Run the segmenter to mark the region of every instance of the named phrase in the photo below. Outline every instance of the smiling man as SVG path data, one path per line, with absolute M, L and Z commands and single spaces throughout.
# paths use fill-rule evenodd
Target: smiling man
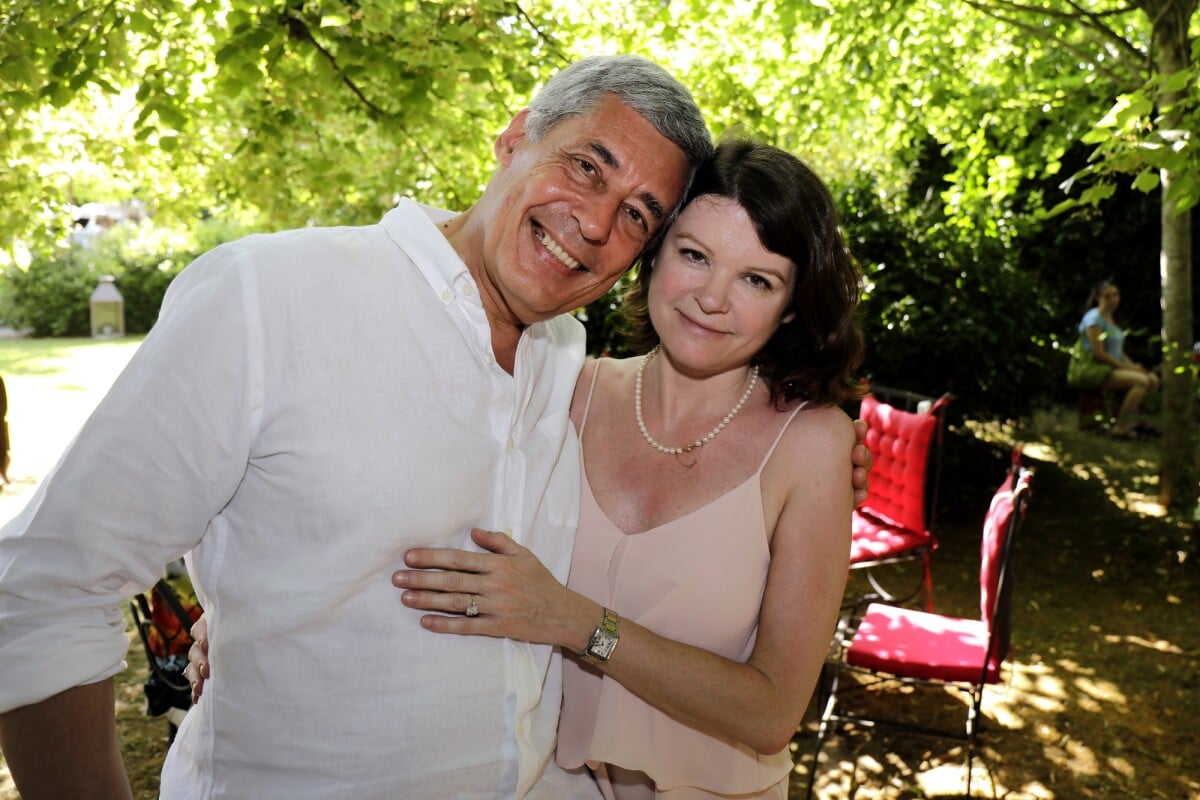
M 688 156 L 635 110 L 608 93 L 587 112 L 560 122 L 535 140 L 529 133 L 529 110 L 520 112 L 498 139 L 494 148 L 501 167 L 477 205 L 447 225 L 447 237 L 469 267 L 481 289 L 493 330 L 493 345 L 502 364 L 511 369 L 511 357 L 521 333 L 528 324 L 580 307 L 603 294 L 625 272 L 675 206 L 690 177 Z
M 247 238 L 203 255 L 173 283 L 154 330 L 25 511 L 0 533 L 0 741 L 24 797 L 127 797 L 129 792 L 114 733 L 112 681 L 128 645 L 120 608 L 128 594 L 151 584 L 170 560 L 185 552 L 207 613 L 213 677 L 176 737 L 164 768 L 161 798 L 595 798 L 592 779 L 560 770 L 553 761 L 560 673 L 550 647 L 496 639 L 429 637 L 399 603 L 388 579 L 412 546 L 467 547 L 472 527 L 507 531 L 565 580 L 578 508 L 579 457 L 566 412 L 584 354 L 582 326 L 564 313 L 603 295 L 671 216 L 696 166 L 711 153 L 711 138 L 689 93 L 661 68 L 638 57 L 587 58 L 560 72 L 494 143 L 498 169 L 478 203 L 459 216 L 404 201 L 375 226 L 304 230 Z

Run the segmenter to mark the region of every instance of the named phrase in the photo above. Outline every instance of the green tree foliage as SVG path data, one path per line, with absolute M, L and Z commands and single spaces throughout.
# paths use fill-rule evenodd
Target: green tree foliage
M 86 201 L 97 185 L 145 199 L 160 221 L 189 221 L 201 210 L 224 215 L 236 206 L 254 208 L 270 226 L 352 223 L 375 219 L 404 191 L 452 208 L 471 203 L 491 169 L 489 142 L 544 75 L 565 60 L 538 28 L 542 22 L 515 3 L 490 0 L 455 3 L 373 0 L 346 4 L 297 0 L 270 3 L 245 0 L 110 0 L 98 3 L 61 0 L 15 0 L 0 17 L 0 151 L 11 168 L 0 174 L 0 192 L 19 201 L 0 208 L 0 250 L 12 252 L 18 239 L 31 244 L 62 234 L 71 203 Z
M 976 413 L 1017 413 L 1061 385 L 1060 337 L 1069 337 L 1082 295 L 1092 280 L 1109 273 L 1105 237 L 1123 222 L 1111 199 L 1166 186 L 1160 241 L 1171 279 L 1161 323 L 1133 288 L 1159 280 L 1159 254 L 1130 252 L 1119 274 L 1140 328 L 1163 328 L 1167 357 L 1177 359 L 1192 338 L 1191 292 L 1178 289 L 1191 268 L 1190 244 L 1170 222 L 1199 198 L 1196 149 L 1196 0 L 719 0 L 639 0 L 624 3 L 524 0 L 10 0 L 0 14 L 0 180 L 0 253 L 48 252 L 63 235 L 71 203 L 140 197 L 162 223 L 190 224 L 202 213 L 270 227 L 373 222 L 401 193 L 454 209 L 473 202 L 494 166 L 490 142 L 541 81 L 568 60 L 593 52 L 640 52 L 665 64 L 693 89 L 715 132 L 737 130 L 793 150 L 841 189 L 847 231 L 871 279 L 866 304 L 871 370 L 899 384 L 936 392 L 951 384 Z M 620 350 L 611 325 L 615 300 L 608 298 L 586 310 L 594 350 Z M 1164 438 L 1174 460 L 1193 433 L 1185 425 Z M 1169 406 L 1171 419 L 1190 419 L 1190 406 Z
M 1190 507 L 1196 501 L 1195 388 L 1186 362 L 1194 337 L 1190 209 L 1200 194 L 1200 161 L 1193 141 L 1197 120 L 1197 65 L 1192 55 L 1199 23 L 1196 0 L 1047 0 L 1035 3 L 1012 0 L 832 0 L 798 6 L 808 26 L 823 26 L 827 34 L 823 63 L 838 65 L 834 90 L 822 85 L 818 69 L 807 73 L 835 126 L 867 147 L 878 146 L 898 157 L 890 162 L 902 182 L 906 162 L 928 138 L 938 143 L 949 159 L 948 184 L 941 192 L 947 224 L 958 227 L 964 239 L 981 234 L 1010 246 L 1042 228 L 1045 212 L 1105 201 L 1132 175 L 1132 187 L 1145 192 L 1161 188 L 1161 253 L 1146 253 L 1141 280 L 1161 281 L 1165 429 L 1160 497 L 1166 504 Z M 1091 165 L 1074 173 L 1062 171 L 1063 157 L 1081 142 L 1094 147 Z M 1044 185 L 1055 177 L 1071 195 L 1052 190 L 1014 202 L 1030 183 Z

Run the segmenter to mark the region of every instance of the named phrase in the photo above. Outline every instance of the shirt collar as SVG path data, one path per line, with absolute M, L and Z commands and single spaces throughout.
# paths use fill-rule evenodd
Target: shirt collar
M 475 302 L 479 302 L 477 287 L 467 267 L 440 229 L 438 224 L 457 217 L 458 213 L 422 204 L 408 198 L 402 198 L 396 206 L 383 217 L 381 224 L 391 240 L 406 253 L 443 303 L 449 303 L 465 284 L 473 288 L 468 293 Z

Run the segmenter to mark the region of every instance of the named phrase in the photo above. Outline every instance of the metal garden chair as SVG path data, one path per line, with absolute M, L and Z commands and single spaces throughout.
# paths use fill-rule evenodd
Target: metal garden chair
M 982 532 L 980 576 L 980 617 L 976 619 L 953 617 L 881 602 L 870 602 L 864 610 L 858 608 L 840 622 L 832 653 L 826 665 L 830 677 L 819 726 L 807 793 L 811 799 L 822 750 L 830 734 L 845 727 L 890 730 L 964 742 L 967 758 L 967 795 L 970 791 L 972 757 L 978 733 L 984 687 L 1000 681 L 1002 665 L 1010 651 L 1013 544 L 1029 503 L 1032 473 L 1021 465 L 1019 451 L 1014 451 L 1013 466 L 992 499 Z M 899 721 L 892 713 L 886 718 L 871 712 L 844 708 L 845 697 L 851 693 L 920 684 L 939 687 L 963 693 L 967 700 L 966 717 L 961 727 L 950 728 Z M 911 694 L 889 693 L 890 705 L 915 700 Z M 848 680 L 850 673 L 860 680 Z

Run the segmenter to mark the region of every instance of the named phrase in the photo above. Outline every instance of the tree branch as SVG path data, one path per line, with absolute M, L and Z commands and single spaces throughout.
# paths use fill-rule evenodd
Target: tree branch
M 1146 55 L 1103 22 L 1105 17 L 1125 15 L 1136 9 L 1132 7 L 1125 7 L 1099 13 L 1092 12 L 1079 6 L 1076 0 L 1063 0 L 1075 11 L 1065 11 L 1049 7 L 1032 6 L 1011 0 L 963 0 L 965 2 L 997 19 L 1016 25 L 1014 17 L 991 13 L 991 5 L 1002 7 L 1013 14 L 1022 16 L 1049 17 L 1068 22 L 1081 23 L 1083 27 L 1098 33 L 1102 39 L 1107 40 L 1130 57 L 1140 60 Z M 1042 36 L 1038 29 L 1028 26 L 1023 27 Z
M 1013 15 L 1030 16 L 1049 16 L 1065 21 L 1082 22 L 1084 27 L 1094 32 L 1099 32 L 1103 38 L 1117 44 L 1119 50 L 1138 63 L 1145 63 L 1146 55 L 1102 23 L 1084 18 L 1079 15 L 1054 9 L 1043 9 L 1005 0 L 961 0 L 967 5 L 985 15 L 1005 24 L 1026 32 L 1042 40 L 1046 40 L 1046 32 L 1037 26 L 1024 21 Z M 1145 80 L 1145 75 L 1139 75 L 1136 70 L 1133 78 L 1122 75 L 1102 62 L 1098 62 L 1091 53 L 1069 42 L 1055 40 L 1054 44 L 1064 49 L 1076 58 L 1088 63 L 1118 86 L 1130 91 L 1136 88 Z M 999 11 L 992 6 L 1003 6 L 1010 14 Z M 1116 61 L 1116 66 L 1126 66 L 1120 61 Z
M 304 20 L 292 14 L 290 9 L 285 14 L 283 21 L 291 37 L 309 43 L 328 62 L 343 85 L 351 91 L 362 105 L 368 109 L 368 113 L 373 121 L 388 121 L 421 155 L 426 162 L 441 179 L 449 195 L 457 202 L 461 202 L 450 179 L 428 152 L 423 143 L 409 132 L 398 115 L 383 108 L 372 101 L 353 80 L 346 76 L 337 61 L 336 56 L 317 40 Z
M 529 16 L 527 12 L 521 7 L 520 2 L 514 2 L 513 5 L 516 9 L 517 13 L 533 30 L 542 41 L 546 44 L 547 48 L 557 56 L 564 64 L 571 60 L 558 48 L 557 43 L 546 34 L 542 30 Z

